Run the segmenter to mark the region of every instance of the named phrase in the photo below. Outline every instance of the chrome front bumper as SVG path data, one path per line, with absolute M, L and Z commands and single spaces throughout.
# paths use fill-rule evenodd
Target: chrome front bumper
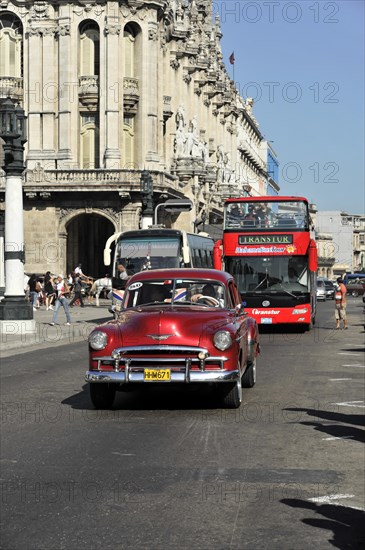
M 223 366 L 230 360 L 226 355 L 211 356 L 205 348 L 200 347 L 158 344 L 154 346 L 144 346 L 122 347 L 114 349 L 110 356 L 95 356 L 96 369 L 87 371 L 85 377 L 86 382 L 111 383 L 125 384 L 132 383 L 150 383 L 145 378 L 144 373 L 145 369 L 170 369 L 170 379 L 165 383 L 224 382 L 237 381 L 240 376 L 239 370 L 229 370 Z M 113 370 L 105 370 L 105 365 L 113 366 Z
M 220 383 L 227 382 L 234 382 L 238 380 L 240 376 L 240 372 L 237 370 L 231 371 L 223 370 L 216 370 L 214 371 L 201 371 L 177 372 L 171 371 L 171 377 L 169 381 L 158 381 L 165 384 L 174 383 L 193 383 L 197 382 L 202 383 L 216 382 Z M 86 382 L 99 383 L 117 383 L 119 384 L 134 383 L 157 384 L 154 382 L 144 380 L 144 371 L 136 372 L 127 369 L 127 372 L 102 371 L 87 371 L 85 377 Z

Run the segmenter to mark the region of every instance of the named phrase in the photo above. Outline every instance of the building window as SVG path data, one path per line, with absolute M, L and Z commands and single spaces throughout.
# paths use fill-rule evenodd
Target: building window
M 21 78 L 23 75 L 22 59 L 23 55 L 22 49 L 23 45 L 22 35 L 23 31 L 21 22 L 15 15 L 8 13 L 4 13 L 0 18 L 0 77 L 10 77 Z
M 87 113 L 85 114 L 81 114 L 80 148 L 80 168 L 85 169 L 95 169 L 100 167 L 99 162 L 99 123 L 97 114 L 91 114 Z
M 135 33 L 133 29 L 130 25 L 127 25 L 124 30 L 124 65 L 125 63 L 124 72 L 125 77 L 135 77 L 135 43 L 136 39 L 135 37 Z
M 133 167 L 134 163 L 134 145 L 135 141 L 134 124 L 134 118 L 132 117 L 124 116 L 123 125 L 124 148 L 124 152 L 123 163 L 125 168 Z
M 79 69 L 79 76 L 84 76 L 99 75 L 100 67 L 100 54 L 99 29 L 96 23 L 92 22 L 84 22 L 80 27 L 80 46 Z

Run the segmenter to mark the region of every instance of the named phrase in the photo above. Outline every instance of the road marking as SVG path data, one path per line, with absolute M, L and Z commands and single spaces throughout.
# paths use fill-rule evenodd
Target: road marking
M 353 436 L 347 436 L 337 437 L 333 436 L 333 437 L 322 438 L 323 441 L 331 441 L 338 440 L 353 439 Z
M 358 400 L 356 401 L 344 402 L 334 403 L 330 403 L 340 406 L 344 406 L 360 408 L 365 408 L 365 405 L 363 405 L 364 401 L 362 400 Z
M 112 452 L 111 454 L 123 456 L 135 456 L 135 454 L 129 453 L 128 453 Z
M 339 355 L 354 355 L 358 356 L 358 353 L 354 352 L 355 353 L 349 352 L 338 352 Z
M 328 379 L 331 381 L 343 381 L 352 380 L 352 378 L 336 378 L 332 379 Z
M 309 498 L 308 500 L 312 502 L 323 503 L 331 503 L 335 504 L 336 503 L 332 501 L 334 501 L 342 499 L 354 498 L 355 495 L 349 494 L 340 494 L 336 495 L 328 495 L 326 496 Z
M 357 364 L 346 364 L 341 366 L 346 367 L 350 367 L 361 368 L 365 368 L 365 365 Z

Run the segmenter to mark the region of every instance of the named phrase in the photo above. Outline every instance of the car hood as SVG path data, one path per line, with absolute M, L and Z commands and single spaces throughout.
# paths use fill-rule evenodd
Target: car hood
M 119 330 L 120 346 L 142 346 L 158 344 L 173 345 L 206 346 L 211 339 L 211 334 L 227 326 L 232 320 L 232 316 L 225 310 L 204 308 L 199 306 L 187 308 L 177 307 L 154 306 L 143 309 L 133 309 L 122 312 L 114 323 Z M 114 344 L 119 345 L 115 339 Z

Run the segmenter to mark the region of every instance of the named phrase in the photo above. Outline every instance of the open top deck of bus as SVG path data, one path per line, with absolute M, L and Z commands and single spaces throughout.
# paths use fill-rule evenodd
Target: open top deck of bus
M 227 199 L 224 208 L 224 230 L 240 231 L 244 232 L 267 231 L 309 231 L 311 223 L 308 207 L 308 202 L 305 198 L 299 197 L 248 197 L 233 199 Z

